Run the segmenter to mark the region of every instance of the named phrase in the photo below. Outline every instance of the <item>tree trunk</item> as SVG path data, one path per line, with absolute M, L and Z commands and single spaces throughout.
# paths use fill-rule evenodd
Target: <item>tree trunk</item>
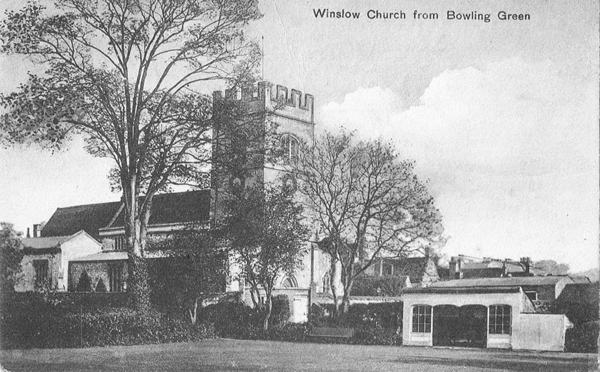
M 332 292 L 334 305 L 334 317 L 337 317 L 339 313 L 339 303 L 337 295 L 337 287 L 336 283 L 337 269 L 337 260 L 331 258 L 330 269 L 331 274 L 330 277 L 330 287 Z
M 197 313 L 198 303 L 198 299 L 196 298 L 194 302 L 194 304 L 192 308 L 187 311 L 189 311 L 190 319 L 192 324 L 196 324 L 197 320 Z
M 129 183 L 125 184 L 126 188 L 124 188 L 125 236 L 127 242 L 128 256 L 128 290 L 132 307 L 137 310 L 143 312 L 149 311 L 151 307 L 150 298 L 150 289 L 148 279 L 148 266 L 146 260 L 143 255 L 145 248 L 147 227 L 147 223 L 149 219 L 149 204 L 145 211 L 139 211 L 138 204 L 138 189 L 135 179 L 131 179 Z
M 349 308 L 349 298 L 353 284 L 353 280 L 347 280 L 349 281 L 345 281 L 343 298 L 342 299 L 342 313 L 345 314 L 348 312 Z
M 268 332 L 269 322 L 272 312 L 272 301 L 270 291 L 266 294 L 266 310 L 263 323 L 263 330 Z
M 128 255 L 128 273 L 129 275 L 128 280 L 129 284 L 127 288 L 129 293 L 132 307 L 141 312 L 147 312 L 151 309 L 150 298 L 150 290 L 148 280 L 148 267 L 146 259 L 143 257 L 139 257 L 130 252 Z
M 344 278 L 342 278 L 343 288 L 344 294 L 343 292 L 342 305 L 342 313 L 345 314 L 349 311 L 349 299 L 351 291 L 353 284 L 353 267 L 351 263 L 349 268 L 345 270 L 342 270 Z

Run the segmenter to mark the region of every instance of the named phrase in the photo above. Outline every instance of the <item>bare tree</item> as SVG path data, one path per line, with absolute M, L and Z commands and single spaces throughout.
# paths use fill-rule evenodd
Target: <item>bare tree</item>
M 301 151 L 295 169 L 299 182 L 299 189 L 313 224 L 321 236 L 320 248 L 331 256 L 331 285 L 337 312 L 339 300 L 336 291 L 336 273 L 339 265 L 343 294 L 342 303 L 344 313 L 348 310 L 349 300 L 354 280 L 370 266 L 376 258 L 384 256 L 403 257 L 423 247 L 429 239 L 435 239 L 442 234 L 441 217 L 425 185 L 419 181 L 413 171 L 414 164 L 409 161 L 401 161 L 392 146 L 381 141 L 355 142 L 352 135 L 342 131 L 339 135 L 327 133 L 316 140 L 312 147 L 307 146 Z
M 246 41 L 242 29 L 251 21 L 261 17 L 256 0 L 58 0 L 51 12 L 36 3 L 29 3 L 21 10 L 8 12 L 0 27 L 3 53 L 22 54 L 47 69 L 42 77 L 31 74 L 15 93 L 0 96 L 0 102 L 8 112 L 0 124 L 0 140 L 6 144 L 35 142 L 53 149 L 61 148 L 72 134 L 83 134 L 87 141 L 87 149 L 92 155 L 114 159 L 115 168 L 111 175 L 122 192 L 125 206 L 125 232 L 129 256 L 129 288 L 136 308 L 145 309 L 150 305 L 146 263 L 143 257 L 153 196 L 171 185 L 201 178 L 202 166 L 210 161 L 207 143 L 211 140 L 211 98 L 192 91 L 210 80 L 231 79 L 252 70 L 258 62 L 260 53 L 254 43 Z

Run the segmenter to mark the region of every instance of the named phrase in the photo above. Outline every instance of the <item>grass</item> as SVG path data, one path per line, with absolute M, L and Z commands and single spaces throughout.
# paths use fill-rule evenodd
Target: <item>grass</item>
M 508 351 L 379 346 L 343 345 L 218 339 L 192 343 L 186 343 L 79 349 L 57 349 L 0 351 L 0 364 L 8 371 L 126 371 L 363 371 L 463 371 L 520 371 L 524 372 L 539 371 L 588 371 L 595 368 L 597 355 L 589 354 L 515 352 Z

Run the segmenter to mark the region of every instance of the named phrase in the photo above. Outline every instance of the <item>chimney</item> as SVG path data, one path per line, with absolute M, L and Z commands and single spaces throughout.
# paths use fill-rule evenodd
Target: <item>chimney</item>
M 37 236 L 41 233 L 40 224 L 34 224 L 33 227 L 33 237 L 36 238 L 40 236 Z
M 530 257 L 524 257 L 520 258 L 520 261 L 523 266 L 525 271 L 525 275 L 529 276 L 530 275 L 531 261 Z
M 27 229 L 26 238 L 30 238 L 31 237 L 30 234 L 30 228 L 28 227 Z
M 451 260 L 449 263 L 449 269 L 450 279 L 462 279 L 463 275 L 462 274 L 462 258 L 460 257 L 453 256 L 452 255 Z

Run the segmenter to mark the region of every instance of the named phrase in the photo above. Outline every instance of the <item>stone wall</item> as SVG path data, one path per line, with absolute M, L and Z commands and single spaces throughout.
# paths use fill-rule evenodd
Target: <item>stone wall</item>
M 16 281 L 15 286 L 15 291 L 20 292 L 29 291 L 33 291 L 37 289 L 35 285 L 36 278 L 36 274 L 34 265 L 34 261 L 39 260 L 44 260 L 48 261 L 48 283 L 50 289 L 60 289 L 59 285 L 62 278 L 60 275 L 61 261 L 61 253 L 47 253 L 43 254 L 28 254 L 23 257 L 21 264 L 22 271 Z

